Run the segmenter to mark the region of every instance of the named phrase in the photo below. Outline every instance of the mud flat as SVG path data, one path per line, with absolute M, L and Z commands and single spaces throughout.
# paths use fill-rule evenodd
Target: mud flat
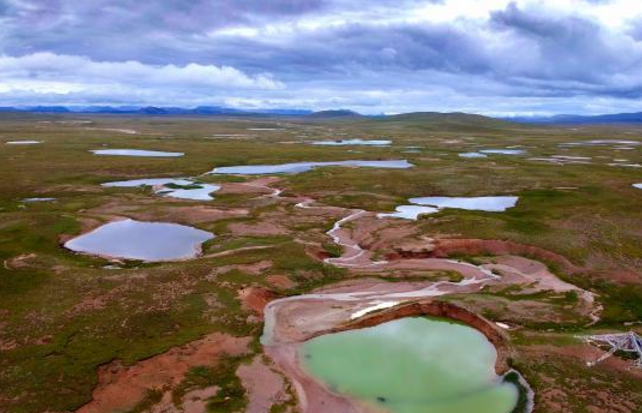
M 344 247 L 341 257 L 325 259 L 326 263 L 349 269 L 354 272 L 378 273 L 399 270 L 445 270 L 458 272 L 463 278 L 460 282 L 441 281 L 395 282 L 359 278 L 315 290 L 308 294 L 277 299 L 269 302 L 263 310 L 265 325 L 261 340 L 266 352 L 290 379 L 297 393 L 301 411 L 305 413 L 339 412 L 350 413 L 381 411 L 412 412 L 417 410 L 404 410 L 405 403 L 395 395 L 358 393 L 359 389 L 376 388 L 369 385 L 361 386 L 360 366 L 341 375 L 355 381 L 350 383 L 312 371 L 306 364 L 306 342 L 344 331 L 373 327 L 407 317 L 428 316 L 443 317 L 460 322 L 475 329 L 486 338 L 481 340 L 488 351 L 490 342 L 497 358 L 485 364 L 495 367 L 485 377 L 487 387 L 497 386 L 501 395 L 497 397 L 479 394 L 485 406 L 502 411 L 511 411 L 517 391 L 505 383 L 509 376 L 508 356 L 511 351 L 501 327 L 463 308 L 435 298 L 445 295 L 475 293 L 487 285 L 523 285 L 534 291 L 578 291 L 582 306 L 588 312 L 597 311 L 592 294 L 559 280 L 543 265 L 533 266 L 533 261 L 519 257 L 504 257 L 495 264 L 476 265 L 443 258 L 409 257 L 392 258 L 388 261 L 374 261 L 372 252 L 361 247 L 363 232 L 353 228 L 369 227 L 368 220 L 377 219 L 364 210 L 348 210 L 347 215 L 336 223 L 328 234 L 335 243 Z M 511 381 L 520 383 L 520 393 L 528 401 L 520 409 L 527 412 L 532 410 L 532 393 L 519 373 L 510 370 Z M 303 209 L 333 208 L 315 205 L 313 200 L 307 200 L 297 205 Z M 419 411 L 442 412 L 467 410 L 432 410 L 424 404 Z M 494 275 L 493 269 L 501 269 L 502 276 Z M 352 230 L 342 227 L 350 221 Z M 435 245 L 435 253 L 441 247 Z M 466 406 L 454 406 L 459 409 Z
M 214 234 L 191 227 L 170 223 L 144 222 L 127 219 L 106 224 L 88 233 L 72 239 L 64 244 L 65 248 L 77 252 L 110 258 L 118 258 L 147 261 L 147 262 L 181 260 L 195 257 L 201 253 L 201 244 L 213 238 Z

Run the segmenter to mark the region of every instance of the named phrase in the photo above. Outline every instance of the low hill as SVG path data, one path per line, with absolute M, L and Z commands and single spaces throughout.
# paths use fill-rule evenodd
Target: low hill
M 424 129 L 470 130 L 472 131 L 502 129 L 508 128 L 516 126 L 515 124 L 507 121 L 479 115 L 456 112 L 452 113 L 426 112 L 415 112 L 411 113 L 385 116 L 376 118 L 378 122 L 384 122 L 388 124 L 397 124 L 401 126 L 406 126 Z
M 309 118 L 320 119 L 325 119 L 348 118 L 363 118 L 364 116 L 356 112 L 350 110 L 341 109 L 337 110 L 327 110 L 314 112 L 306 116 Z

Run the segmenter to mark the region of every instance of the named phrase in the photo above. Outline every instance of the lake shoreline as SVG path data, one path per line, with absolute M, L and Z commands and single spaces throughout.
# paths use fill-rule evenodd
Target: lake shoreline
M 347 413 L 358 413 L 366 411 L 363 405 L 347 396 L 333 393 L 317 379 L 311 376 L 300 363 L 299 350 L 304 343 L 316 337 L 346 331 L 372 327 L 403 318 L 429 316 L 460 323 L 472 328 L 484 335 L 493 346 L 497 354 L 494 369 L 499 381 L 504 381 L 509 373 L 516 371 L 510 366 L 511 350 L 507 334 L 492 322 L 460 306 L 444 301 L 427 298 L 423 298 L 371 313 L 358 318 L 340 321 L 326 328 L 305 333 L 300 336 L 292 337 L 292 340 L 278 341 L 272 344 L 264 344 L 265 353 L 269 356 L 292 383 L 300 402 L 301 411 L 305 413 L 318 413 L 330 411 L 339 411 Z M 521 384 L 518 389 L 520 393 L 530 397 L 530 388 L 523 389 L 525 381 L 520 380 Z M 525 408 L 516 413 L 529 412 L 532 408 L 532 403 L 527 403 Z M 314 323 L 314 317 L 307 320 Z

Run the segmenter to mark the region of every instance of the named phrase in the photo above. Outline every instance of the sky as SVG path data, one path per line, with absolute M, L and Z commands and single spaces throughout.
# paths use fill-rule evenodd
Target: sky
M 169 0 L 0 0 L 0 106 L 57 105 L 225 106 L 239 108 L 298 108 L 316 110 L 345 108 L 368 114 L 427 111 L 480 113 L 493 116 L 609 113 L 642 111 L 642 0 Z

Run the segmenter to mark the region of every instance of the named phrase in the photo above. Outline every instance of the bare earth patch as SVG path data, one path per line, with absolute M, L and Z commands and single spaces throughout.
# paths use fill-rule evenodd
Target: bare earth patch
M 219 358 L 224 355 L 236 356 L 246 353 L 251 338 L 245 337 L 235 337 L 220 333 L 212 333 L 206 337 L 142 361 L 130 366 L 125 366 L 118 360 L 99 368 L 98 375 L 99 383 L 93 392 L 92 401 L 80 408 L 77 413 L 99 413 L 129 410 L 145 397 L 148 390 L 166 388 L 171 389 L 180 383 L 189 369 L 195 366 L 215 366 Z
M 211 274 L 214 275 L 224 274 L 228 272 L 233 270 L 237 270 L 251 275 L 258 275 L 272 267 L 272 262 L 267 260 L 263 260 L 253 263 L 249 264 L 245 264 L 227 265 L 218 267 L 212 270 Z
M 286 383 L 284 378 L 274 370 L 274 367 L 267 363 L 260 354 L 254 358 L 250 364 L 240 366 L 237 371 L 237 375 L 241 380 L 248 394 L 248 404 L 244 413 L 269 413 L 271 406 L 289 401 L 291 397 L 286 391 Z
M 228 225 L 228 230 L 235 236 L 255 236 L 278 235 L 285 235 L 290 232 L 284 227 L 276 223 L 268 222 L 257 222 L 252 224 L 244 223 L 232 223 Z

